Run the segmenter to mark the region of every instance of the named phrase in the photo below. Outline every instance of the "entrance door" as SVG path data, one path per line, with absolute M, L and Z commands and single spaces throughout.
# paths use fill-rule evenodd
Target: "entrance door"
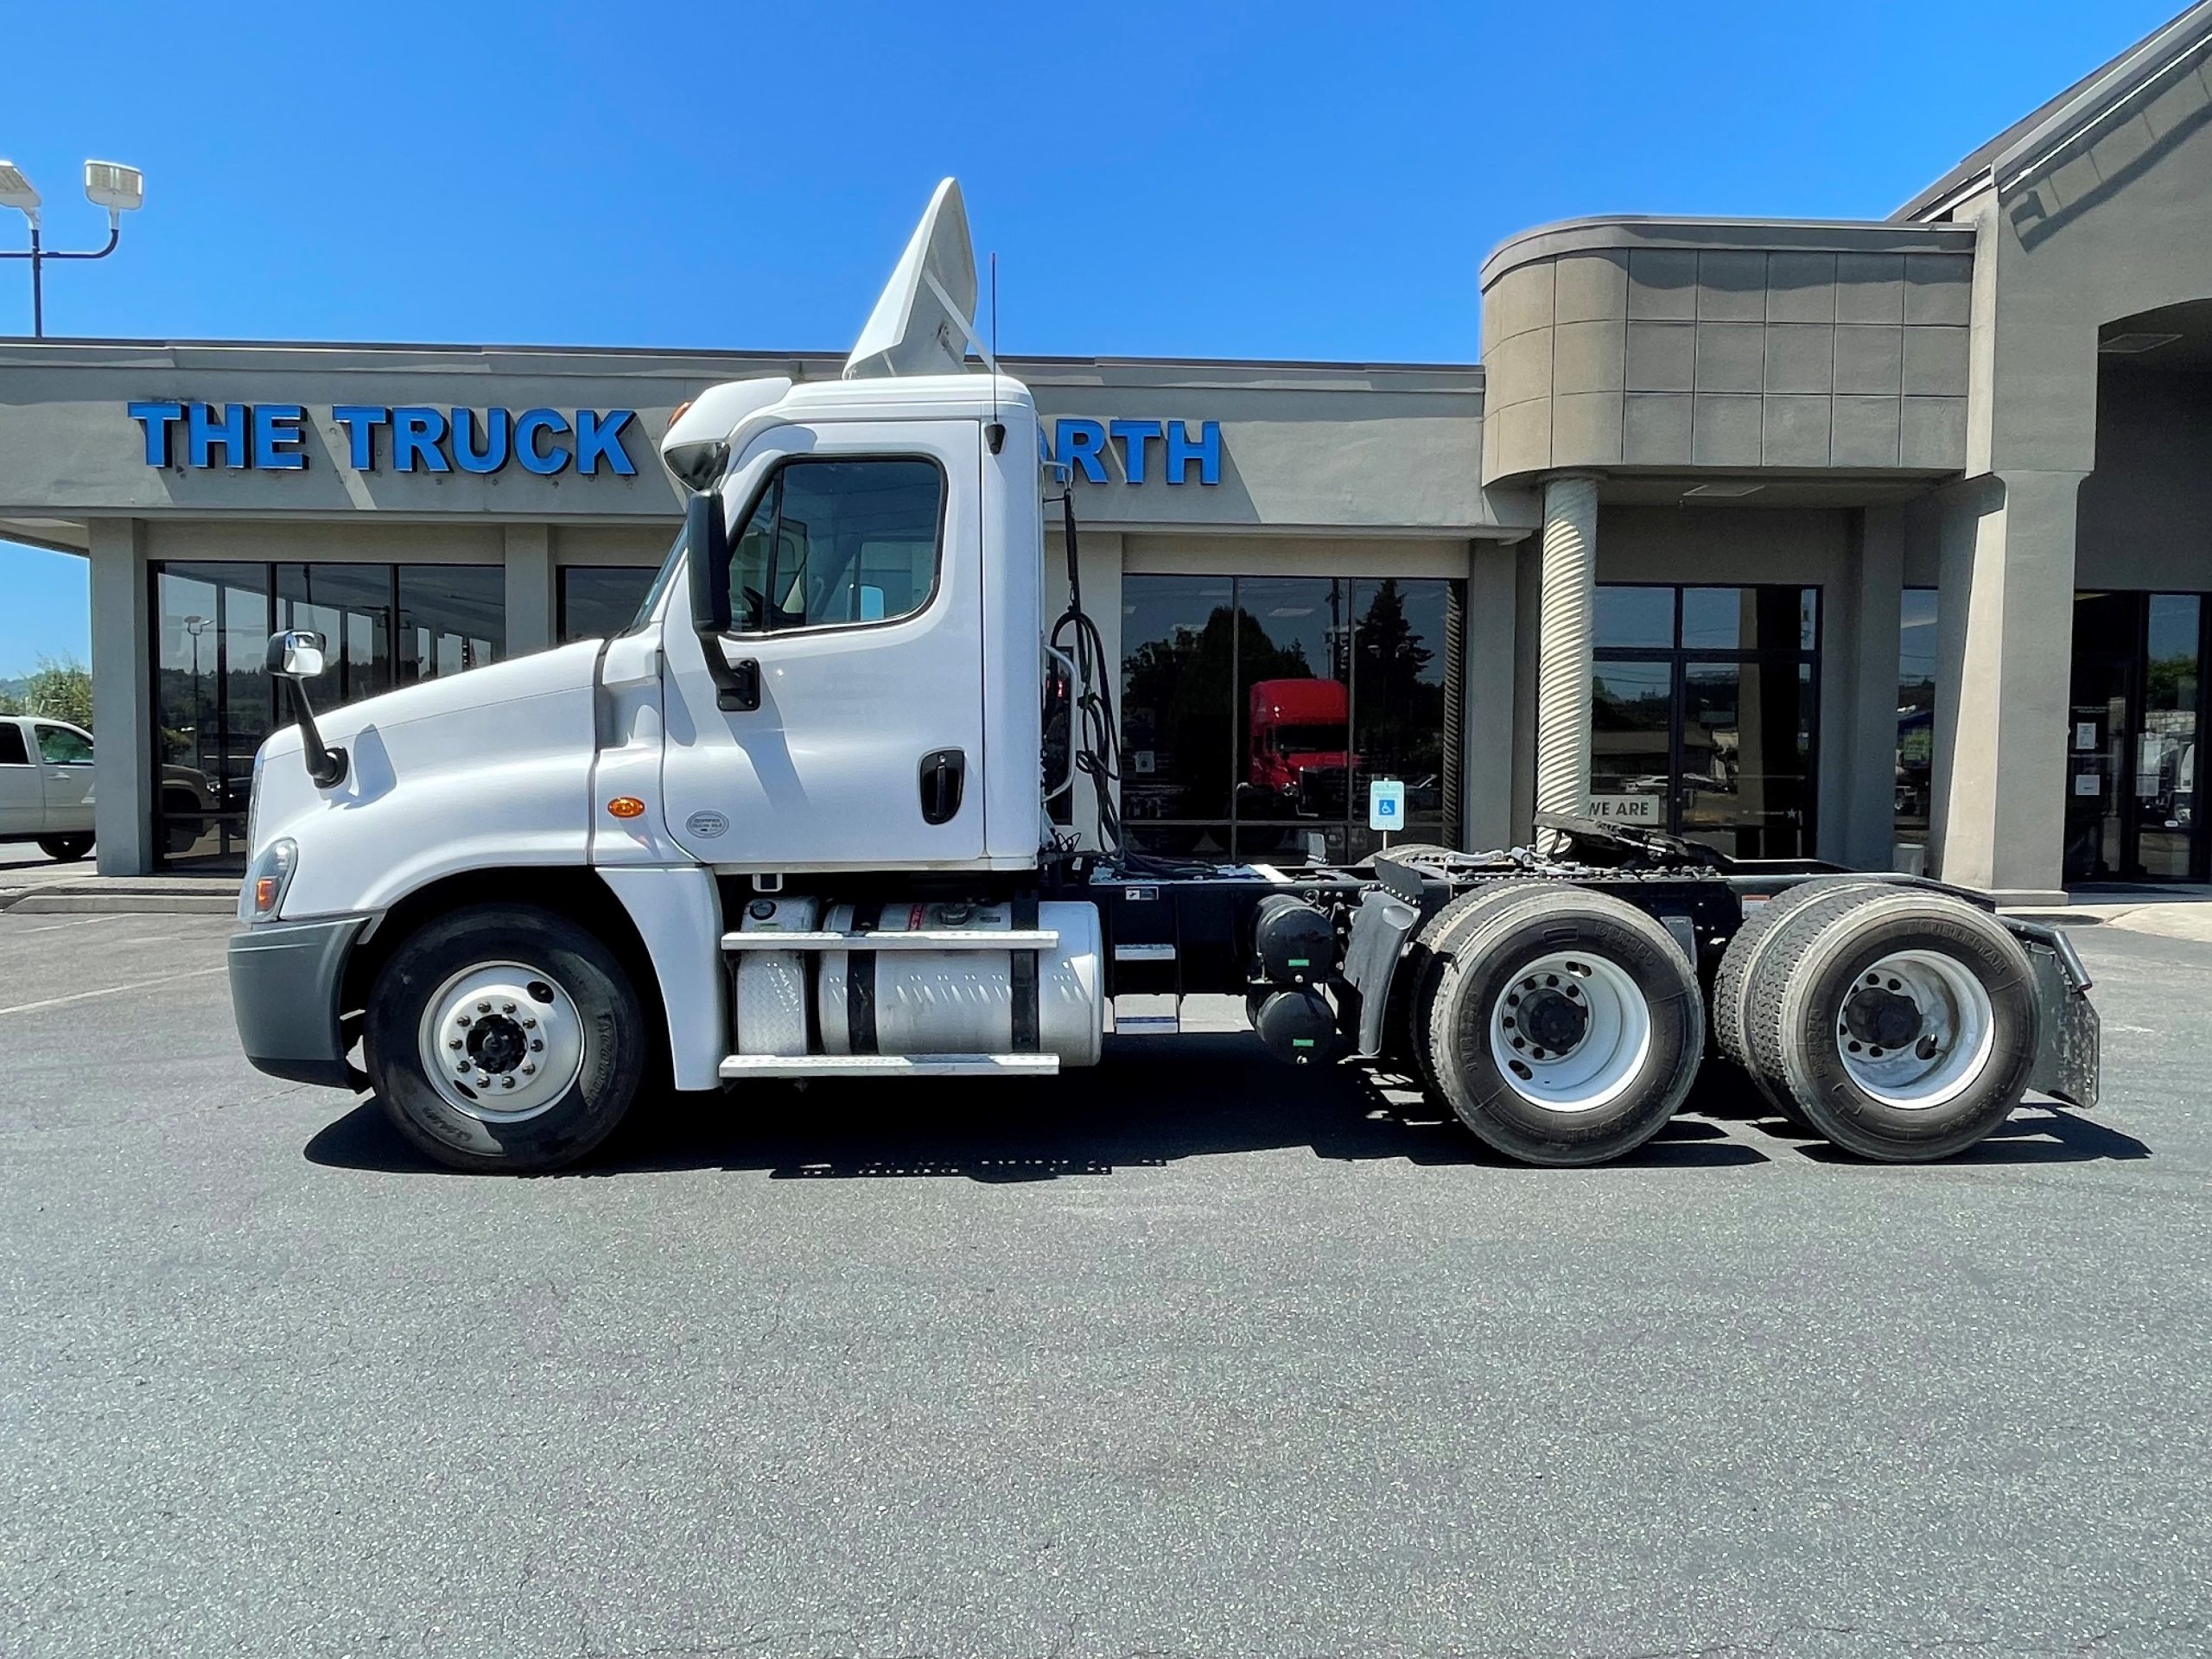
M 2200 595 L 2106 592 L 2077 594 L 2069 730 L 2064 874 L 2068 881 L 2202 880 L 2208 853 L 2197 786 L 2197 753 L 2203 692 L 2200 679 L 2206 608 Z
M 759 708 L 722 712 L 679 588 L 664 636 L 667 727 L 662 783 L 671 835 L 702 861 L 766 871 L 972 865 L 983 856 L 983 674 L 979 424 L 950 420 L 777 428 L 753 445 L 730 489 L 732 632 L 719 643 L 731 662 L 758 664 Z M 956 805 L 946 788 L 946 766 L 960 773 Z
M 2069 881 L 2117 880 L 2128 873 L 2124 818 L 2126 808 L 2126 766 L 2133 664 L 2130 658 L 2110 656 L 2076 657 L 2073 665 L 2069 715 L 2064 879 Z

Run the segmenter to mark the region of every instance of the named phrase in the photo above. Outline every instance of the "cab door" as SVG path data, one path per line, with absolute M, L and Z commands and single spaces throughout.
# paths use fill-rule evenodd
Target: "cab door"
M 718 646 L 757 693 L 757 707 L 722 710 L 690 617 L 683 585 L 673 589 L 664 630 L 666 723 L 662 802 L 670 836 L 691 855 L 716 865 L 762 871 L 955 867 L 980 863 L 983 855 L 981 428 L 972 418 L 938 421 L 827 423 L 776 428 L 753 443 L 726 486 L 733 627 Z
M 94 749 L 92 735 L 73 726 L 44 720 L 35 721 L 35 738 L 44 775 L 42 793 L 47 830 L 51 833 L 87 833 L 93 828 Z

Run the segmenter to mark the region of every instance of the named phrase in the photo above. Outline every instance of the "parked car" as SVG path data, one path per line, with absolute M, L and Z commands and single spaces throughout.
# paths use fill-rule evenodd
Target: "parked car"
M 28 715 L 0 715 L 0 842 L 35 842 L 50 857 L 67 861 L 82 858 L 93 844 L 94 743 L 91 734 L 68 722 Z

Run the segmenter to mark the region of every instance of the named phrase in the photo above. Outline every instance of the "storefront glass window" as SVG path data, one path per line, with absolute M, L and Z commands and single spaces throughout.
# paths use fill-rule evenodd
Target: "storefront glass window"
M 289 703 L 265 672 L 266 639 L 276 627 L 314 629 L 328 641 L 326 672 L 309 688 L 319 709 L 339 706 L 416 679 L 451 673 L 499 658 L 505 645 L 504 577 L 497 567 L 214 563 L 162 564 L 155 567 L 154 711 L 157 739 L 156 852 L 167 868 L 242 868 L 253 755 L 271 731 L 292 720 Z
M 1906 588 L 1901 594 L 1893 823 L 1893 836 L 1900 868 L 1916 869 L 1924 867 L 1932 794 L 1933 743 L 1938 640 L 1937 588 Z
M 658 573 L 653 567 L 563 567 L 558 573 L 559 637 L 563 644 L 584 639 L 610 638 L 631 626 Z
M 1368 784 L 1379 778 L 1406 784 L 1407 823 L 1400 839 L 1458 843 L 1460 790 L 1454 710 L 1463 693 L 1458 663 L 1459 584 L 1427 580 L 1130 575 L 1123 579 L 1122 813 L 1134 843 L 1148 850 L 1266 858 L 1358 859 L 1381 842 L 1366 826 Z
M 1792 585 L 1678 588 L 1661 585 L 1607 584 L 1596 592 L 1590 810 L 1596 816 L 1667 830 L 1740 857 L 1795 857 L 1810 855 L 1814 843 L 1820 590 Z

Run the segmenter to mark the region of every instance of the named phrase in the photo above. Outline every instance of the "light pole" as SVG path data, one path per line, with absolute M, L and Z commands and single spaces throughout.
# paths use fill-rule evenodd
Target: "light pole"
M 22 211 L 29 220 L 30 245 L 28 251 L 0 251 L 0 259 L 28 259 L 31 265 L 34 310 L 34 338 L 43 338 L 42 265 L 47 260 L 103 258 L 114 251 L 119 240 L 121 213 L 140 208 L 143 199 L 143 175 L 137 168 L 107 162 L 86 161 L 84 168 L 85 194 L 92 202 L 108 210 L 110 231 L 105 245 L 93 251 L 48 251 L 43 247 L 40 213 L 42 198 L 15 163 L 0 159 L 0 205 Z
M 183 626 L 191 640 L 194 664 L 193 673 L 194 726 L 194 757 L 200 771 L 205 775 L 205 717 L 202 705 L 200 663 L 201 636 L 214 626 L 212 618 L 193 613 L 183 619 Z

